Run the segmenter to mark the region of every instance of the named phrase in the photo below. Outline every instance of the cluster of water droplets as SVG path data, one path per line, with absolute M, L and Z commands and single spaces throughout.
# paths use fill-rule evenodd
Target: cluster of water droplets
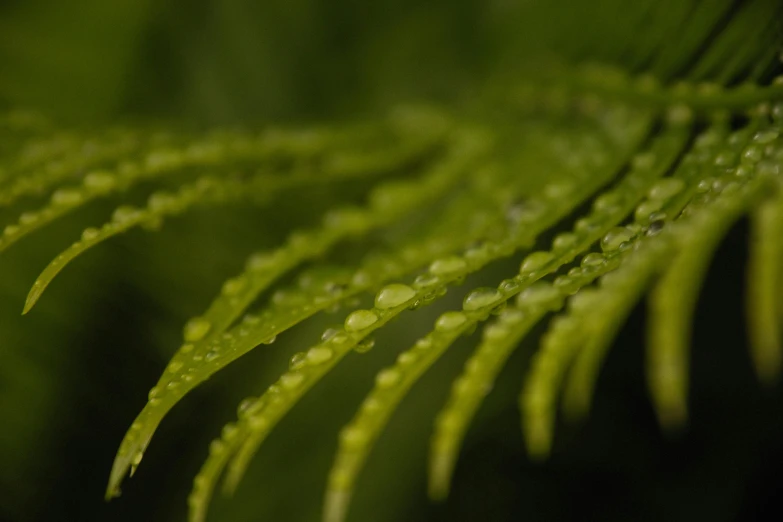
M 210 343 L 197 345 L 188 359 L 193 362 L 210 363 L 227 354 L 232 360 L 256 344 L 272 342 L 278 333 L 319 310 L 333 306 L 349 295 L 355 295 L 375 282 L 369 278 L 360 285 L 356 285 L 357 274 L 344 269 L 331 269 L 305 273 L 300 279 L 298 288 L 278 291 L 272 295 L 270 307 L 259 315 L 248 315 L 239 326 L 226 333 L 225 330 L 237 315 L 266 287 L 286 271 L 305 259 L 321 254 L 329 245 L 347 234 L 356 232 L 358 225 L 367 228 L 391 218 L 385 215 L 374 215 L 370 211 L 345 210 L 327 215 L 325 228 L 309 233 L 295 232 L 283 247 L 269 254 L 260 253 L 251 256 L 243 273 L 225 282 L 221 295 L 204 315 L 189 322 L 184 331 L 185 346 L 202 341 L 210 329 L 213 334 L 224 332 Z M 421 190 L 410 204 L 419 204 L 436 192 L 436 188 L 428 192 L 429 185 L 442 186 L 444 174 L 455 175 L 444 170 L 432 175 L 431 184 L 423 183 L 425 190 Z M 379 307 L 388 306 L 388 302 L 395 296 L 393 287 L 380 297 Z M 345 327 L 349 330 L 359 324 L 362 314 L 357 312 L 351 315 Z M 360 342 L 360 349 L 367 349 L 372 345 L 370 341 Z M 241 340 L 242 348 L 236 349 Z M 219 366 L 225 365 L 225 361 L 220 361 Z
M 379 319 L 386 313 L 400 307 L 414 308 L 443 294 L 445 289 L 427 276 L 419 276 L 415 285 L 389 284 L 376 293 L 375 306 L 372 310 L 357 310 L 347 317 L 344 325 L 327 329 L 322 336 L 322 343 L 306 351 L 295 354 L 291 359 L 288 372 L 260 398 L 251 398 L 244 401 L 238 410 L 240 433 L 245 434 L 242 447 L 237 454 L 238 461 L 233 464 L 227 480 L 233 484 L 239 480 L 246 464 L 267 433 L 306 389 L 298 385 L 311 384 L 326 373 L 332 364 L 351 350 L 362 352 L 373 345 L 370 333 L 362 330 L 377 328 Z M 341 292 L 340 296 L 321 300 L 305 295 L 303 299 L 289 299 L 277 298 L 277 302 L 320 302 L 315 309 L 328 308 L 346 298 L 375 287 L 384 281 L 407 274 L 434 256 L 458 248 L 460 244 L 472 240 L 470 234 L 463 238 L 452 237 L 447 240 L 435 233 L 431 238 L 399 249 L 399 253 L 383 256 L 370 256 L 360 268 L 350 273 L 349 277 L 338 280 L 325 280 L 317 286 Z M 211 479 L 200 479 L 200 488 L 205 491 L 211 491 Z M 307 305 L 302 305 L 298 310 L 300 321 L 315 311 L 303 312 Z M 203 495 L 194 491 L 199 506 L 203 504 Z M 455 218 L 464 216 L 465 209 L 456 209 Z M 203 469 L 213 469 L 216 462 L 208 462 Z M 308 283 L 300 286 L 312 288 L 311 278 L 307 277 Z M 218 456 L 223 460 L 230 458 L 229 452 Z M 298 377 L 307 369 L 308 379 Z M 262 324 L 260 317 L 253 323 Z M 273 402 L 269 397 L 277 397 Z M 265 321 L 271 321 L 270 315 Z
M 12 177 L 12 182 L 0 189 L 0 206 L 8 206 L 23 196 L 44 194 L 50 191 L 59 184 L 73 179 L 85 171 L 92 171 L 107 163 L 125 158 L 142 146 L 142 141 L 136 133 L 128 130 L 112 129 L 105 136 L 97 137 L 90 136 L 82 137 L 67 133 L 59 133 L 50 137 L 34 139 L 20 150 L 15 160 L 5 171 L 5 177 Z
M 91 170 L 82 177 L 81 183 L 59 188 L 52 193 L 50 203 L 36 210 L 23 213 L 15 224 L 8 225 L 4 230 L 0 248 L 6 248 L 22 237 L 76 208 L 96 199 L 125 190 L 140 182 L 182 170 L 187 167 L 201 167 L 220 164 L 221 161 L 226 161 L 229 147 L 220 140 L 196 142 L 186 147 L 177 148 L 166 139 L 153 140 L 157 142 L 166 142 L 145 152 L 140 159 L 122 159 L 112 168 L 99 168 Z M 232 142 L 231 150 L 241 147 Z
M 376 376 L 374 388 L 365 399 L 353 420 L 341 431 L 339 450 L 330 473 L 325 510 L 327 520 L 339 520 L 344 516 L 348 499 L 356 478 L 374 441 L 382 430 L 399 401 L 410 387 L 458 336 L 470 331 L 472 323 L 467 312 L 451 311 L 440 315 L 435 322 L 432 332 L 415 343 L 413 347 L 399 355 L 394 365 L 379 372 Z M 479 289 L 468 301 L 467 307 L 472 313 L 493 308 L 491 298 Z M 412 289 L 406 288 L 400 297 L 411 295 Z
M 285 393 L 293 393 L 308 382 L 306 369 L 328 364 L 341 354 L 332 348 L 333 344 L 351 344 L 357 349 L 368 338 L 364 332 L 383 322 L 385 311 L 398 307 L 415 307 L 442 294 L 447 285 L 458 281 L 467 273 L 501 255 L 508 255 L 516 246 L 486 242 L 462 256 L 446 257 L 433 262 L 428 271 L 417 279 L 413 286 L 392 285 L 381 290 L 376 297 L 373 310 L 358 310 L 349 315 L 342 328 L 333 328 L 325 333 L 322 344 L 293 357 L 289 371 L 259 400 L 244 402 L 239 413 L 241 419 L 254 419 L 254 426 L 270 427 L 277 421 L 266 417 L 276 410 L 271 405 L 290 404 Z M 470 293 L 464 300 L 464 312 L 449 312 L 440 317 L 431 336 L 443 336 L 469 326 L 473 314 L 485 317 L 492 312 L 498 313 L 508 296 L 519 293 L 526 282 L 537 277 L 536 272 L 544 273 L 558 266 L 557 254 L 579 248 L 580 234 L 596 232 L 601 226 L 600 222 L 587 219 L 578 223 L 575 232 L 562 234 L 555 239 L 552 252 L 535 252 L 522 262 L 522 276 L 504 281 L 498 289 L 484 288 Z M 626 251 L 643 230 L 654 236 L 666 215 L 653 219 L 661 210 L 648 205 L 650 212 L 638 211 L 640 221 L 646 220 L 646 224 L 607 230 L 601 241 L 602 253 L 584 257 L 579 273 L 569 272 L 569 278 L 596 276 L 598 268 L 608 266 L 604 256 Z M 376 381 L 376 390 L 395 390 L 405 383 L 405 374 L 397 368 L 412 365 L 419 359 L 415 349 L 427 348 L 424 341 L 414 349 L 401 355 L 396 366 L 380 373 Z M 662 206 L 683 191 L 686 183 L 678 179 L 666 179 L 649 188 L 646 201 Z M 552 286 L 542 285 L 523 291 L 520 295 L 520 305 L 541 304 L 550 299 L 560 298 L 561 292 Z M 340 443 L 352 447 L 364 446 L 368 441 L 367 434 L 358 426 L 352 425 L 343 432 Z M 556 201 L 570 196 L 568 187 L 555 185 L 543 193 L 547 199 Z M 634 171 L 652 170 L 656 158 L 642 155 L 634 159 Z M 596 203 L 596 210 L 617 210 L 611 198 Z M 366 410 L 377 413 L 383 408 L 371 397 L 365 402 Z M 577 309 L 589 301 L 589 293 L 573 300 L 571 307 Z M 487 328 L 488 337 L 502 338 L 503 327 Z M 516 212 L 513 221 L 525 220 L 525 212 Z M 532 220 L 540 220 L 541 214 L 534 212 L 528 214 Z M 568 287 L 562 280 L 554 286 Z M 619 206 L 624 207 L 628 202 L 621 200 Z M 346 475 L 335 472 L 344 481 Z M 278 304 L 287 300 L 280 298 Z
M 652 294 L 650 321 L 650 341 L 648 345 L 647 374 L 652 399 L 662 426 L 671 428 L 682 425 L 687 415 L 688 358 L 687 351 L 689 334 L 683 325 L 688 323 L 693 314 L 698 291 L 706 273 L 707 265 L 703 260 L 716 250 L 719 242 L 736 219 L 749 209 L 754 207 L 761 195 L 780 183 L 779 173 L 764 167 L 764 157 L 773 157 L 780 149 L 779 133 L 775 127 L 763 127 L 743 136 L 747 144 L 743 151 L 762 146 L 767 150 L 760 153 L 743 154 L 711 181 L 708 190 L 703 191 L 684 212 L 689 219 L 683 223 L 676 239 L 677 253 L 663 278 L 658 282 Z
M 405 390 L 405 385 L 418 375 L 409 375 L 407 380 L 401 372 L 401 366 L 409 364 L 420 373 L 444 350 L 453 342 L 454 334 L 469 331 L 478 321 L 485 320 L 490 313 L 500 311 L 508 297 L 520 292 L 525 284 L 544 275 L 553 268 L 550 264 L 555 260 L 555 255 L 549 252 L 534 252 L 523 261 L 520 276 L 504 281 L 498 289 L 486 288 L 478 289 L 466 296 L 463 306 L 463 312 L 447 312 L 437 320 L 433 332 L 422 340 L 424 345 L 439 347 L 427 360 L 419 359 L 417 364 L 411 362 L 418 359 L 413 353 L 417 348 L 405 353 L 403 359 L 394 367 L 380 373 L 374 390 L 365 403 L 374 405 L 368 415 L 364 407 L 348 430 L 355 434 L 362 431 L 363 421 L 369 414 L 389 413 L 393 408 L 396 400 Z M 467 255 L 437 260 L 431 264 L 428 274 L 423 276 L 419 284 L 434 287 L 459 281 L 466 273 L 496 256 L 511 253 L 519 245 L 486 243 L 471 256 Z M 330 491 L 327 495 L 326 514 L 335 513 L 335 518 L 343 515 L 351 486 L 365 455 L 365 449 L 346 447 L 342 445 L 330 478 Z M 561 298 L 560 293 L 547 284 L 528 289 L 520 294 L 519 302 L 542 306 L 549 300 Z M 567 185 L 552 185 L 543 191 L 544 200 L 554 206 L 574 195 L 574 187 Z M 639 160 L 637 169 L 650 169 L 652 162 Z M 389 394 L 385 405 L 374 396 L 376 391 L 380 394 Z M 381 429 L 383 423 L 375 424 L 369 419 L 367 428 Z M 575 242 L 561 240 L 560 245 L 573 246 Z M 349 440 L 368 440 L 373 438 L 361 436 Z M 615 245 L 607 245 L 608 250 Z
M 149 402 L 135 422 L 142 427 L 146 437 L 151 435 L 163 414 L 190 389 L 226 364 L 260 343 L 272 342 L 278 333 L 318 311 L 339 303 L 348 289 L 356 294 L 401 271 L 408 271 L 440 249 L 455 248 L 442 241 L 430 245 L 416 256 L 407 255 L 406 263 L 396 264 L 386 262 L 382 268 L 371 262 L 366 264 L 367 270 L 353 272 L 348 281 L 342 275 L 335 280 L 334 274 L 323 278 L 303 277 L 299 288 L 274 294 L 269 308 L 260 314 L 246 316 L 241 323 L 228 332 L 224 330 L 247 303 L 240 303 L 241 295 L 247 295 L 252 282 L 248 274 L 264 273 L 261 277 L 270 281 L 277 278 L 287 258 L 285 250 L 269 256 L 262 254 L 251 257 L 246 272 L 226 282 L 217 301 L 225 305 L 214 315 L 212 307 L 204 316 L 190 320 L 184 331 L 185 343 L 169 364 L 158 384 L 151 390 Z M 441 169 L 424 180 L 418 180 L 412 204 L 419 203 L 437 195 L 458 172 L 460 165 L 454 164 L 452 169 Z M 358 222 L 367 218 L 366 214 L 348 209 L 333 212 L 325 218 L 324 229 L 330 234 L 356 234 Z M 391 220 L 400 212 L 388 203 L 396 199 L 381 187 L 375 190 L 373 201 L 384 219 Z M 290 252 L 298 256 L 317 255 L 320 251 L 312 250 L 312 243 L 301 233 L 294 233 L 289 241 Z M 477 148 L 463 142 L 458 150 L 462 168 L 468 165 L 465 161 L 467 152 L 476 153 Z M 300 380 L 297 376 L 287 375 L 281 382 L 281 387 L 285 389 L 297 386 Z M 129 438 L 123 442 L 123 447 L 132 450 L 139 445 L 129 431 Z M 310 351 L 309 361 L 321 360 L 327 352 L 323 350 Z M 371 348 L 372 341 L 368 339 L 356 343 L 358 351 Z M 113 473 L 110 488 L 115 488 L 121 478 L 121 473 Z M 122 468 L 124 460 L 121 454 L 114 468 Z M 213 320 L 216 315 L 223 319 L 223 325 Z M 340 339 L 339 334 L 332 342 Z
M 641 285 L 658 264 L 666 250 L 662 246 L 648 247 L 650 254 L 632 256 L 639 261 L 622 265 L 622 270 L 609 273 L 602 278 L 601 291 L 581 291 L 574 296 L 569 305 L 569 314 L 553 321 L 538 353 L 521 401 L 524 414 L 526 439 L 531 454 L 542 455 L 547 454 L 551 438 L 555 395 L 562 372 L 587 337 L 589 349 L 582 348 L 569 378 L 565 406 L 572 414 L 583 415 L 588 405 L 596 372 L 616 324 L 608 324 L 604 318 L 623 317 L 623 308 L 631 305 L 634 300 L 626 296 L 635 288 L 633 284 Z M 635 212 L 637 222 L 628 227 L 611 231 L 602 241 L 607 258 L 601 259 L 597 253 L 583 257 L 580 273 L 587 267 L 597 267 L 612 261 L 612 247 L 617 251 L 629 251 L 629 240 L 638 248 L 642 243 L 634 232 L 644 231 L 646 238 L 658 235 L 663 223 L 672 219 L 685 207 L 683 215 L 699 212 L 721 194 L 730 194 L 739 189 L 736 171 L 748 166 L 735 155 L 736 161 L 727 161 L 720 149 L 709 146 L 722 143 L 719 132 L 709 131 L 697 140 L 696 153 L 682 162 L 672 178 L 666 178 L 651 188 L 644 203 L 654 201 L 654 209 L 648 213 L 649 206 L 640 205 L 644 210 Z M 727 142 L 735 149 L 741 149 L 747 141 L 760 134 L 746 131 L 735 132 Z M 562 276 L 555 280 L 555 285 L 572 293 L 578 289 Z M 678 232 L 685 237 L 684 228 L 680 226 Z M 578 274 L 573 268 L 568 277 Z M 592 329 L 592 339 L 585 332 Z M 749 173 L 743 173 L 741 178 L 746 179 Z M 608 296 L 602 302 L 600 296 Z M 721 215 L 720 208 L 715 215 Z
M 635 77 L 628 76 L 626 72 L 605 64 L 591 63 L 580 67 L 578 71 L 569 71 L 567 76 L 572 83 L 572 89 L 582 93 L 593 93 L 601 98 L 616 99 L 632 99 L 639 103 L 662 107 L 670 106 L 685 107 L 690 110 L 706 113 L 718 110 L 741 110 L 759 103 L 765 103 L 783 96 L 783 80 L 779 77 L 773 80 L 770 85 L 764 86 L 749 82 L 730 88 L 714 82 L 690 83 L 683 80 L 672 86 L 664 86 L 653 76 L 646 74 Z

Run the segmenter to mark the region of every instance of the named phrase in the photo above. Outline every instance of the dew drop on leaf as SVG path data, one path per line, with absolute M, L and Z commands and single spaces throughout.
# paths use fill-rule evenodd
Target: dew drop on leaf
M 416 294 L 415 290 L 408 286 L 403 284 L 392 284 L 385 287 L 379 291 L 375 298 L 375 307 L 382 310 L 393 308 L 402 304 L 413 298 Z

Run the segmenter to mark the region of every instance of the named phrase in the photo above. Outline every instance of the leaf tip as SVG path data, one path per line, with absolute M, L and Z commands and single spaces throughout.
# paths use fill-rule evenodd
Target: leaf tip
M 453 458 L 448 454 L 441 452 L 435 451 L 431 453 L 431 458 L 428 481 L 428 496 L 434 502 L 441 502 L 445 501 L 449 494 L 453 465 Z
M 344 522 L 346 517 L 351 495 L 350 490 L 340 489 L 331 489 L 327 491 L 325 499 L 322 522 Z
M 26 298 L 22 313 L 22 315 L 26 315 L 33 307 L 37 302 L 44 291 L 45 287 L 40 281 L 36 281 L 31 288 Z

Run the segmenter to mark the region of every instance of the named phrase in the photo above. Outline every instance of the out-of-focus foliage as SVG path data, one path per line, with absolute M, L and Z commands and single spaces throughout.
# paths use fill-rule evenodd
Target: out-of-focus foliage
M 568 498 L 570 487 L 609 494 L 592 480 L 609 461 L 638 467 L 609 474 L 620 483 L 649 466 L 649 451 L 672 452 L 672 444 L 644 442 L 652 419 L 688 445 L 688 472 L 712 479 L 710 465 L 742 469 L 709 491 L 741 491 L 755 460 L 728 453 L 698 409 L 711 401 L 727 405 L 718 413 L 748 412 L 737 428 L 721 427 L 743 449 L 783 431 L 775 419 L 783 313 L 783 85 L 780 74 L 782 8 L 778 1 L 610 1 L 254 2 L 243 0 L 68 2 L 29 0 L 0 5 L 0 185 L 0 362 L 0 417 L 7 427 L 0 438 L 0 517 L 15 520 L 182 520 L 189 489 L 189 520 L 311 520 L 464 520 L 569 519 L 559 501 L 538 503 L 535 497 Z M 705 370 L 717 382 L 755 372 L 764 387 L 746 385 L 740 394 L 718 394 L 700 385 L 699 350 L 690 348 L 700 292 L 722 240 L 745 215 L 752 216 L 745 318 L 750 340 L 742 371 Z M 751 501 L 716 492 L 707 503 L 660 472 L 630 488 L 640 503 L 611 498 L 600 505 L 632 510 L 600 519 L 669 518 L 735 516 Z M 610 347 L 646 294 L 646 362 L 621 362 L 622 389 L 601 393 L 602 374 L 614 384 Z M 557 443 L 555 428 L 561 411 L 565 421 L 585 421 L 595 409 L 595 431 L 628 459 Z M 502 421 L 518 401 L 527 460 L 516 449 L 487 450 L 482 440 L 524 445 Z M 624 444 L 614 445 L 618 415 L 606 421 L 606 395 L 617 412 L 645 409 L 645 416 L 628 418 Z M 723 284 L 722 317 L 732 317 L 741 298 Z M 623 408 L 623 395 L 646 386 L 651 400 Z M 98 503 L 108 474 L 107 497 L 117 496 L 126 473 L 136 474 L 117 502 Z M 661 484 L 675 490 L 665 507 L 648 508 Z M 521 472 L 483 464 L 516 455 Z M 472 440 L 467 432 L 477 413 L 484 430 Z M 422 508 L 422 491 L 446 507 Z M 454 468 L 465 441 L 469 467 Z M 230 501 L 214 494 L 222 476 Z M 727 348 L 742 353 L 738 334 Z M 577 507 L 570 519 L 594 515 Z

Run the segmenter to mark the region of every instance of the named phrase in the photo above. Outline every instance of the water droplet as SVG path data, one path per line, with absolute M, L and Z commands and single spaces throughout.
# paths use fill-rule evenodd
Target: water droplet
M 209 332 L 212 326 L 210 322 L 205 319 L 200 317 L 196 317 L 188 321 L 184 327 L 183 334 L 185 341 L 190 342 L 197 342 L 203 339 Z
M 694 114 L 692 109 L 686 105 L 679 104 L 671 107 L 666 114 L 667 121 L 672 125 L 679 126 L 687 124 L 693 120 Z
M 587 289 L 588 290 L 583 290 L 571 297 L 568 304 L 570 308 L 573 312 L 583 312 L 588 310 L 595 304 L 597 293 L 595 290 Z
M 375 344 L 375 340 L 371 337 L 367 337 L 358 342 L 354 347 L 354 351 L 358 353 L 367 353 L 373 348 Z
M 356 310 L 347 317 L 344 324 L 345 330 L 349 332 L 355 332 L 363 330 L 371 326 L 377 322 L 378 317 L 372 310 Z
M 546 211 L 546 207 L 543 202 L 534 200 L 525 200 L 509 207 L 506 213 L 507 220 L 512 224 L 519 224 L 525 221 L 533 221 L 541 216 Z
M 218 351 L 214 349 L 210 349 L 205 355 L 204 361 L 209 362 L 210 362 L 216 359 L 219 355 Z
M 270 345 L 274 343 L 277 337 L 276 335 L 272 335 L 272 336 L 265 339 L 261 341 L 261 344 L 268 345 Z
M 408 307 L 409 310 L 416 310 L 423 304 L 431 302 L 435 298 L 434 294 L 428 294 L 423 298 L 414 300 Z
M 651 222 L 646 232 L 646 235 L 651 237 L 656 235 L 660 233 L 663 229 L 665 225 L 665 220 L 656 220 Z
M 247 397 L 240 402 L 237 408 L 237 416 L 240 418 L 245 418 L 253 413 L 257 409 L 255 405 L 260 405 L 259 400 L 255 397 Z
M 175 359 L 171 361 L 167 367 L 167 371 L 171 373 L 175 373 L 179 370 L 184 366 L 183 362 Z
M 432 347 L 432 339 L 429 337 L 424 337 L 417 340 L 417 341 L 414 346 L 416 349 L 421 350 L 427 350 Z
M 153 212 L 158 213 L 162 213 L 174 207 L 176 200 L 174 196 L 165 192 L 156 192 L 151 194 L 147 201 L 148 208 Z
M 584 268 L 590 268 L 602 266 L 605 263 L 606 259 L 603 255 L 596 253 L 590 253 L 583 258 L 580 265 Z
M 306 358 L 309 363 L 317 365 L 325 362 L 331 359 L 333 355 L 333 351 L 329 348 L 316 346 L 310 349 L 306 354 Z
M 26 226 L 31 225 L 38 221 L 39 217 L 38 213 L 30 212 L 25 212 L 20 215 L 19 219 L 19 223 Z
M 261 318 L 257 315 L 249 314 L 245 314 L 242 319 L 242 323 L 246 325 L 255 325 L 261 322 Z
M 339 333 L 343 332 L 343 329 L 341 325 L 336 325 L 338 326 L 333 326 L 328 328 L 322 333 L 321 338 L 321 342 L 326 342 L 330 340 Z
M 570 276 L 566 275 L 561 275 L 556 278 L 553 282 L 553 286 L 559 290 L 567 293 L 570 288 L 574 282 Z
M 505 296 L 512 295 L 518 291 L 521 285 L 517 280 L 512 278 L 504 280 L 500 283 L 499 288 L 500 292 Z
M 743 160 L 752 163 L 756 163 L 760 161 L 763 157 L 763 152 L 762 148 L 756 145 L 750 145 L 743 151 L 742 156 Z
M 301 292 L 294 290 L 279 289 L 272 295 L 271 300 L 274 305 L 283 308 L 289 308 L 298 306 L 306 302 L 307 300 L 306 296 Z
M 714 162 L 715 166 L 725 168 L 730 167 L 735 164 L 737 159 L 737 155 L 730 151 L 723 151 L 718 154 L 715 158 Z
M 83 196 L 81 192 L 75 189 L 58 189 L 53 194 L 51 198 L 52 204 L 59 206 L 71 206 L 78 205 L 83 200 Z
M 381 407 L 381 403 L 375 397 L 369 396 L 362 402 L 361 409 L 364 413 L 372 414 L 377 412 Z
M 492 257 L 491 248 L 489 244 L 484 244 L 477 247 L 471 248 L 464 252 L 464 258 L 472 263 L 476 264 L 480 264 L 485 262 Z
M 649 218 L 651 222 L 658 221 L 665 221 L 667 218 L 667 214 L 663 212 L 655 212 L 649 216 Z
M 143 452 L 141 451 L 137 451 L 133 456 L 132 460 L 131 458 L 131 463 L 132 467 L 136 468 L 139 465 L 143 458 Z
M 501 302 L 503 296 L 497 289 L 487 287 L 485 288 L 479 288 L 469 293 L 463 300 L 463 309 L 467 311 L 472 311 L 479 310 L 483 308 L 495 306 Z
M 289 372 L 281 376 L 280 381 L 281 386 L 285 389 L 289 390 L 293 390 L 297 388 L 301 385 L 304 380 L 304 375 L 298 372 Z
M 222 440 L 215 439 L 210 443 L 209 450 L 210 455 L 219 455 L 225 451 L 225 445 Z
M 120 224 L 124 224 L 129 222 L 134 219 L 139 215 L 140 211 L 133 207 L 124 205 L 119 207 L 114 211 L 112 215 L 112 219 L 115 223 Z
M 82 233 L 80 238 L 84 241 L 91 241 L 97 238 L 100 234 L 99 230 L 93 227 L 87 227 Z
M 562 297 L 560 293 L 549 283 L 541 281 L 534 284 L 519 294 L 517 300 L 518 306 L 522 307 L 529 306 L 548 306 L 556 304 Z
M 483 335 L 485 339 L 490 340 L 497 340 L 506 337 L 509 331 L 505 325 L 499 323 L 495 323 L 486 327 L 483 331 Z
M 463 270 L 468 266 L 464 259 L 456 256 L 452 256 L 450 257 L 437 260 L 432 263 L 429 268 L 430 273 L 437 276 L 447 275 L 457 273 Z
M 633 239 L 634 235 L 633 232 L 624 227 L 615 227 L 607 232 L 600 242 L 600 246 L 604 252 L 611 252 L 619 249 L 622 244 Z
M 442 314 L 437 320 L 435 324 L 435 330 L 444 332 L 456 329 L 463 325 L 467 321 L 467 317 L 463 312 L 450 311 Z
M 160 389 L 156 386 L 152 388 L 151 388 L 148 394 L 148 400 L 150 400 L 154 399 L 159 396 L 160 393 Z
M 607 213 L 615 210 L 621 202 L 622 198 L 615 192 L 609 192 L 601 195 L 596 198 L 593 203 L 593 208 L 596 212 Z
M 525 314 L 522 310 L 511 308 L 512 309 L 507 309 L 502 312 L 499 317 L 499 321 L 505 324 L 515 324 L 520 322 L 525 319 Z
M 237 426 L 233 423 L 227 423 L 221 431 L 221 436 L 223 440 L 229 442 L 237 436 L 238 430 Z
M 456 412 L 451 412 L 447 414 L 443 414 L 439 415 L 436 421 L 439 429 L 446 431 L 454 431 L 458 429 L 462 423 L 461 416 Z
M 438 277 L 428 273 L 422 274 L 416 277 L 414 281 L 413 286 L 418 289 L 430 288 L 440 283 L 440 279 Z
M 327 213 L 324 218 L 324 224 L 327 228 L 349 230 L 362 230 L 368 225 L 368 219 L 366 213 L 362 210 L 358 208 L 343 208 L 333 210 Z
M 403 284 L 390 284 L 379 291 L 375 298 L 375 307 L 382 310 L 393 308 L 401 305 L 412 299 L 416 294 L 415 289 Z
M 576 235 L 572 233 L 566 232 L 557 235 L 554 239 L 552 245 L 554 250 L 561 251 L 574 247 L 577 243 L 578 239 Z
M 294 370 L 302 368 L 305 364 L 308 358 L 308 354 L 304 352 L 298 352 L 291 357 L 289 364 L 289 369 Z
M 340 443 L 351 448 L 359 448 L 365 445 L 369 439 L 366 431 L 356 427 L 351 427 L 349 426 L 340 431 Z
M 766 144 L 771 143 L 777 139 L 779 135 L 778 129 L 771 129 L 769 130 L 759 131 L 754 135 L 753 140 L 758 143 L 762 144 Z
M 376 384 L 379 388 L 389 388 L 393 386 L 398 383 L 401 379 L 401 375 L 399 371 L 392 369 L 385 369 L 378 373 L 375 380 Z
M 579 233 L 590 233 L 596 230 L 600 225 L 597 221 L 597 216 L 592 216 L 594 217 L 581 218 L 575 222 L 574 227 Z
M 520 267 L 520 273 L 525 272 L 530 272 L 538 270 L 554 259 L 554 256 L 551 252 L 541 251 L 530 253 L 523 261 Z
M 685 184 L 680 178 L 667 178 L 659 181 L 649 190 L 648 195 L 649 199 L 667 200 L 680 193 L 685 188 Z
M 274 265 L 274 258 L 268 254 L 260 253 L 256 253 L 249 257 L 246 263 L 246 269 L 250 271 L 261 271 L 269 268 Z
M 20 229 L 18 225 L 10 224 L 12 225 L 8 225 L 4 228 L 4 232 L 3 232 L 5 236 L 12 236 L 18 233 Z
M 104 191 L 112 189 L 115 186 L 116 182 L 115 176 L 108 172 L 96 171 L 97 172 L 92 172 L 86 175 L 84 179 L 84 186 L 90 189 L 98 191 Z
M 247 283 L 246 278 L 238 277 L 227 280 L 223 285 L 221 290 L 223 294 L 227 296 L 231 296 L 235 295 L 239 293 L 245 288 Z
M 418 356 L 414 352 L 410 351 L 405 351 L 400 354 L 397 358 L 397 363 L 404 366 L 411 364 L 417 360 Z

